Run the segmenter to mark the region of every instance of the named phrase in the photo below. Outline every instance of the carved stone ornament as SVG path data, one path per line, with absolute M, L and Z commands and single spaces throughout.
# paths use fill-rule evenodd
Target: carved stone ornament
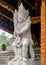
M 34 51 L 32 45 L 33 45 L 33 41 L 31 35 L 30 29 L 31 23 L 31 21 L 28 10 L 26 10 L 22 4 L 22 2 L 20 6 L 19 5 L 19 10 L 17 11 L 16 9 L 13 17 L 14 25 L 14 34 L 15 38 L 13 42 L 11 42 L 11 45 L 15 54 L 14 60 L 13 58 L 11 61 L 9 61 L 8 65 L 35 65 L 34 60 Z

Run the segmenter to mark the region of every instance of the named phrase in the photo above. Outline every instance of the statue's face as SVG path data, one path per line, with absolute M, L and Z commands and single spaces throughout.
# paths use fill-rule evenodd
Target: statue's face
M 19 22 L 23 22 L 24 21 L 24 17 L 23 14 L 18 14 L 18 20 Z

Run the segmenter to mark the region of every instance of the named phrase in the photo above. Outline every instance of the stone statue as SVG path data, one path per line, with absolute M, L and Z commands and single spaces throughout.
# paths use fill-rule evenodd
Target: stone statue
M 14 59 L 13 59 L 7 64 L 10 65 L 34 65 L 34 51 L 32 45 L 33 45 L 33 41 L 31 35 L 30 28 L 31 22 L 28 10 L 25 10 L 24 6 L 23 6 L 21 2 L 21 6 L 20 4 L 18 11 L 16 9 L 15 11 L 13 19 L 14 21 L 14 32 L 15 38 L 11 45 L 14 51 L 15 55 Z

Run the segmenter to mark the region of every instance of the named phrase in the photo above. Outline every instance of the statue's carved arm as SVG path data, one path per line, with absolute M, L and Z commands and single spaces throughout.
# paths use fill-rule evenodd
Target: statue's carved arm
M 24 27 L 19 30 L 18 30 L 17 26 L 15 26 L 15 30 L 16 34 L 20 35 L 21 34 L 25 32 L 29 29 L 31 24 L 30 17 L 31 16 L 29 16 L 26 21 L 25 25 L 23 26 Z
M 30 24 L 28 23 L 18 32 L 21 34 L 25 32 L 30 28 Z
M 26 23 L 26 24 L 22 29 L 18 31 L 19 30 L 15 29 L 15 32 L 19 35 L 25 32 L 30 28 L 30 24 L 28 23 Z

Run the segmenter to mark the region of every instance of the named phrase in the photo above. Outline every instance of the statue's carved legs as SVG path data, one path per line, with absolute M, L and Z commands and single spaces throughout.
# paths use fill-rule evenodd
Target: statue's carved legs
M 24 58 L 21 58 L 25 61 L 27 61 L 28 57 L 28 48 L 29 42 L 27 41 L 30 41 L 26 38 L 22 38 L 22 57 Z
M 22 52 L 23 60 L 27 61 L 28 57 L 28 47 L 26 45 L 22 47 Z

